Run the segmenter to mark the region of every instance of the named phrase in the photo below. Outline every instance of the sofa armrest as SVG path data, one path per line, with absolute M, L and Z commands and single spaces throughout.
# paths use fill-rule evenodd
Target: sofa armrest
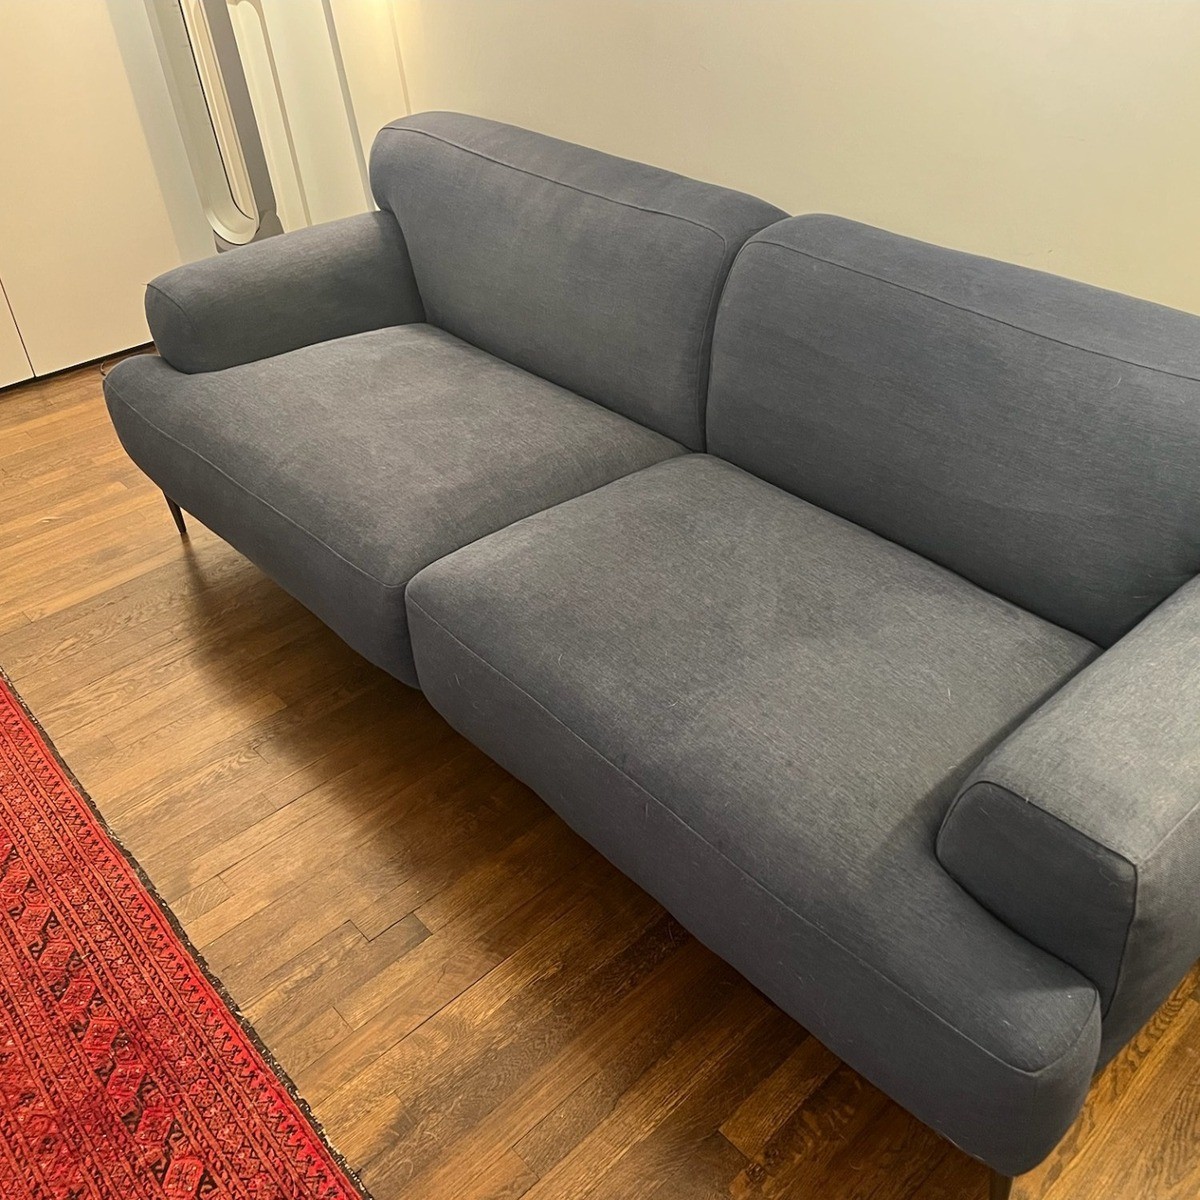
M 425 320 L 401 228 L 389 213 L 371 212 L 281 235 L 171 270 L 150 282 L 146 291 L 146 316 L 158 351 L 171 366 L 184 373 L 213 371 L 279 354 L 308 344 L 387 326 Z
M 945 818 L 937 841 L 937 856 L 947 871 L 981 903 L 1027 939 L 1074 966 L 1097 986 L 1104 1004 L 1102 1056 L 1107 1059 L 1140 1028 L 1200 955 L 1200 578 L 1175 593 L 1123 639 L 1103 653 L 1016 729 L 968 778 Z

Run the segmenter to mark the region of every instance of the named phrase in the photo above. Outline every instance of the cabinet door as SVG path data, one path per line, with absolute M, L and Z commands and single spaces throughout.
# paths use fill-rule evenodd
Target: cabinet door
M 0 388 L 30 378 L 33 373 L 26 355 L 0 281 Z

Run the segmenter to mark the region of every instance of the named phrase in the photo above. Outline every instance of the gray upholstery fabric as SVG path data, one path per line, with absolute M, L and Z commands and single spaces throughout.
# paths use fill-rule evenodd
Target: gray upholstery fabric
M 1046 1154 L 1076 1115 L 1096 1064 L 1100 1001 L 1090 982 L 995 919 L 944 872 L 933 851 L 943 812 L 974 763 L 1046 695 L 1095 654 L 1096 648 L 909 553 L 713 458 L 696 455 L 662 463 L 499 532 L 426 568 L 409 585 L 407 600 L 419 679 L 429 699 L 456 727 L 533 788 L 593 844 L 850 1064 L 956 1143 L 1008 1173 L 1026 1170 Z
M 915 242 L 835 217 L 800 217 L 775 225 L 748 243 L 731 272 L 716 324 L 708 418 L 709 451 L 917 551 L 1015 603 L 1107 646 L 1200 568 L 1200 319 L 1032 271 Z
M 145 313 L 159 353 L 176 369 L 188 373 L 214 371 L 272 356 L 316 342 L 392 325 L 425 320 L 400 228 L 388 213 L 368 213 L 270 238 L 168 271 L 148 284 Z
M 1095 983 L 1104 1001 L 1103 1054 L 1107 1058 L 1134 1035 L 1200 955 L 1200 581 L 1192 581 L 1040 709 L 972 774 L 941 830 L 937 849 L 943 865 L 978 899 L 1023 935 L 1075 966 Z
M 429 321 L 497 355 L 695 448 L 702 446 L 703 412 L 713 314 L 730 261 L 747 236 L 786 214 L 749 196 L 503 124 L 453 113 L 424 113 L 398 121 L 380 131 L 372 151 L 371 176 L 377 203 L 396 215 L 403 229 Z
M 110 372 L 104 386 L 116 430 L 134 461 L 176 501 L 259 565 L 366 657 L 410 684 L 415 684 L 403 606 L 403 586 L 420 567 L 494 529 L 682 450 L 677 444 L 426 325 L 409 325 L 369 332 L 216 373 L 182 375 L 154 355 L 127 359 Z

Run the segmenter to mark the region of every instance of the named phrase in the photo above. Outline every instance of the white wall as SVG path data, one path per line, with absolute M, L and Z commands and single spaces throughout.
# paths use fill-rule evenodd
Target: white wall
M 32 371 L 17 328 L 0 281 L 0 388 L 30 378 Z
M 320 0 L 230 0 L 229 8 L 273 184 L 278 213 L 286 230 L 366 211 L 372 204 L 366 170 L 367 156 L 375 133 L 382 125 L 407 111 L 391 0 L 329 0 L 328 7 Z
M 395 0 L 412 109 L 451 108 L 506 120 L 759 194 L 792 212 L 832 211 L 908 234 L 1049 270 L 1200 312 L 1200 0 Z
M 409 111 L 404 85 L 402 58 L 395 13 L 391 0 L 330 0 L 362 146 L 368 155 L 375 135 L 382 126 Z
M 301 223 L 321 223 L 368 209 L 370 202 L 366 188 L 357 128 L 352 128 L 325 12 L 320 0 L 255 0 L 255 5 L 237 4 L 234 11 L 259 7 L 265 32 L 273 54 L 273 68 L 247 54 L 242 41 L 243 63 L 253 89 L 255 78 L 276 94 L 285 118 L 306 220 L 286 222 L 292 229 Z M 259 124 L 265 141 L 277 133 L 260 115 Z M 273 170 L 278 197 L 286 196 L 279 175 Z
M 0 275 L 35 372 L 42 374 L 148 340 L 142 309 L 144 281 L 181 261 L 210 251 L 197 201 L 190 220 L 177 206 L 186 200 L 186 175 L 161 177 L 148 139 L 154 131 L 154 96 L 137 95 L 122 52 L 139 53 L 138 42 L 122 43 L 104 0 L 4 0 L 0 5 Z M 134 75 L 143 89 L 154 77 Z M 142 99 L 150 125 L 143 122 L 138 99 Z M 187 171 L 181 159 L 176 174 Z
M 12 308 L 0 303 L 0 387 L 35 372 L 40 375 L 147 341 L 149 336 L 143 316 L 144 285 L 156 273 L 215 252 L 143 0 L 0 0 L 0 277 Z M 238 0 L 230 5 L 285 228 L 330 220 L 369 208 L 364 154 L 377 127 L 406 110 L 392 0 L 251 0 Z

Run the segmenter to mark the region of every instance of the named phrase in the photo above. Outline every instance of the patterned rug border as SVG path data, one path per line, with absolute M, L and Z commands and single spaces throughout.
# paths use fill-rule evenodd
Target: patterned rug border
M 213 971 L 136 857 L 125 845 L 59 751 L 54 742 L 1 664 L 0 685 L 14 700 L 43 746 L 70 784 L 87 805 L 103 832 L 128 864 L 185 949 L 236 1021 L 243 1032 L 278 1080 L 333 1160 L 348 1179 L 362 1200 L 374 1200 L 358 1173 L 331 1141 L 324 1128 L 286 1070 L 278 1061 L 218 976 Z

